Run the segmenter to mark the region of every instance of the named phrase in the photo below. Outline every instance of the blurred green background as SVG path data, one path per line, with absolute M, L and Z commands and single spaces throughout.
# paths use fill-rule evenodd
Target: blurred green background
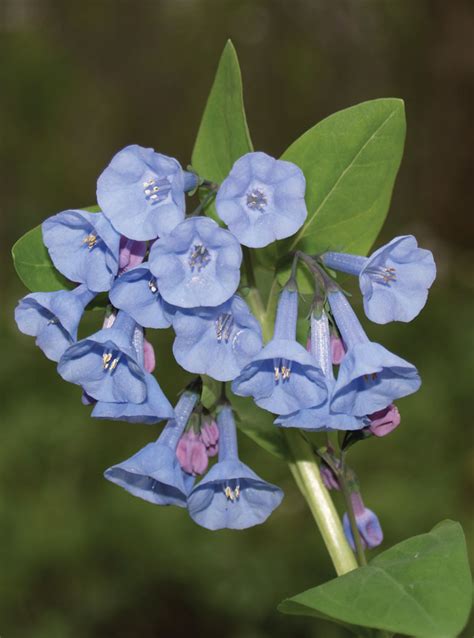
M 424 383 L 419 393 L 399 402 L 403 425 L 387 439 L 368 441 L 352 450 L 352 463 L 359 473 L 366 504 L 378 513 L 385 530 L 385 547 L 428 529 L 446 516 L 462 522 L 473 553 L 472 504 L 474 481 L 471 411 L 473 393 L 472 148 L 474 11 L 472 2 L 427 0 L 274 0 L 135 0 L 60 2 L 41 0 L 0 0 L 1 241 L 2 313 L 2 433 L 0 441 L 0 635 L 4 638 L 120 638 L 192 635 L 231 638 L 343 638 L 346 631 L 316 620 L 279 615 L 275 608 L 280 600 L 333 577 L 333 570 L 311 517 L 285 466 L 241 435 L 242 458 L 265 478 L 280 485 L 287 493 L 283 504 L 265 525 L 243 532 L 209 532 L 194 525 L 184 510 L 153 508 L 103 480 L 102 470 L 156 437 L 159 428 L 90 420 L 77 388 L 63 383 L 31 340 L 17 332 L 11 315 L 17 300 L 26 292 L 13 273 L 8 250 L 19 236 L 54 212 L 95 202 L 95 179 L 118 149 L 130 143 L 150 145 L 187 163 L 219 56 L 227 38 L 232 37 L 241 61 L 249 124 L 256 149 L 278 155 L 302 132 L 333 111 L 374 97 L 400 97 L 406 100 L 408 131 L 406 150 L 388 219 L 379 243 L 397 234 L 416 233 L 421 245 L 435 251 L 439 274 L 424 313 L 410 325 L 367 326 L 371 335 L 419 367 Z M 158 368 L 158 378 L 172 400 L 182 379 L 180 371 Z M 85 320 L 84 333 L 95 330 L 101 318 L 94 313 Z M 169 351 L 170 339 L 160 349 L 162 360 Z

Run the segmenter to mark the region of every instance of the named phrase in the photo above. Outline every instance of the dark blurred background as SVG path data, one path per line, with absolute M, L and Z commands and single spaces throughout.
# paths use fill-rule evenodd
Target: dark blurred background
M 471 1 L 403 0 L 273 0 L 134 0 L 64 2 L 0 0 L 1 250 L 2 303 L 1 360 L 4 381 L 0 449 L 0 634 L 5 638 L 149 638 L 186 635 L 232 638 L 342 638 L 347 632 L 324 622 L 280 615 L 275 608 L 280 599 L 332 578 L 333 570 L 312 519 L 285 466 L 241 435 L 242 458 L 264 477 L 284 487 L 287 499 L 266 524 L 244 532 L 209 532 L 195 526 L 181 510 L 154 508 L 101 479 L 103 469 L 128 456 L 157 435 L 156 427 L 92 421 L 80 403 L 78 388 L 63 383 L 31 340 L 17 332 L 12 317 L 15 303 L 26 291 L 13 273 L 8 250 L 19 236 L 54 212 L 95 203 L 95 180 L 117 149 L 135 142 L 177 157 L 186 166 L 220 52 L 229 36 L 234 40 L 241 62 L 249 124 L 256 149 L 279 155 L 298 135 L 331 112 L 374 97 L 402 97 L 406 102 L 408 129 L 406 149 L 388 220 L 378 244 L 398 234 L 415 233 L 423 246 L 434 250 L 440 272 L 424 313 L 410 325 L 368 326 L 371 336 L 419 366 L 424 385 L 416 395 L 399 402 L 403 425 L 387 439 L 369 441 L 352 451 L 352 464 L 358 469 L 366 503 L 379 514 L 386 535 L 385 548 L 409 536 L 427 531 L 444 517 L 460 520 L 473 550 L 472 499 L 474 488 L 474 452 L 472 446 L 473 315 L 472 224 L 473 73 L 474 7 Z M 174 398 L 183 378 L 179 370 L 157 371 L 168 397 Z M 95 330 L 101 318 L 93 312 L 85 321 L 84 333 Z M 169 337 L 159 352 L 169 352 Z

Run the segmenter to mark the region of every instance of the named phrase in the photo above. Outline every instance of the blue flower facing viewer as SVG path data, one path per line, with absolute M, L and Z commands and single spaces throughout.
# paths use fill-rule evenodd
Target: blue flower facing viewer
M 153 375 L 146 371 L 144 356 L 144 339 L 143 330 L 141 326 L 136 325 L 133 337 L 133 345 L 136 352 L 138 365 L 144 370 L 144 379 L 146 386 L 146 398 L 140 403 L 135 403 L 127 401 L 121 402 L 112 402 L 98 401 L 93 410 L 91 416 L 95 418 L 113 420 L 120 420 L 133 423 L 154 424 L 165 419 L 170 419 L 174 417 L 174 410 L 161 389 L 157 381 Z
M 252 396 L 258 406 L 276 414 L 285 415 L 301 409 L 319 405 L 327 401 L 328 391 L 324 376 L 316 361 L 296 340 L 296 327 L 298 308 L 298 295 L 297 291 L 284 288 L 279 299 L 273 339 L 262 349 L 242 371 L 232 384 L 232 389 L 235 394 L 242 396 Z
M 327 314 L 323 309 L 321 316 L 317 317 L 313 312 L 311 316 L 311 352 L 317 364 L 323 372 L 326 381 L 329 400 L 315 407 L 305 408 L 277 418 L 274 423 L 282 427 L 294 427 L 314 431 L 347 430 L 355 430 L 363 428 L 366 424 L 365 419 L 348 414 L 334 412 L 332 406 L 332 396 L 335 384 L 332 362 L 331 338 Z
M 108 291 L 111 287 L 118 270 L 120 237 L 102 213 L 92 213 L 80 210 L 67 210 L 52 216 L 42 223 L 43 240 L 55 267 L 66 277 L 71 281 L 85 284 L 89 290 L 97 292 Z
M 415 367 L 405 360 L 390 352 L 378 343 L 370 342 L 343 292 L 330 292 L 328 296 L 332 312 L 347 349 L 346 353 L 341 363 L 333 395 L 332 410 L 362 417 L 383 409 L 397 399 L 416 392 L 422 383 Z
M 187 310 L 179 308 L 173 318 L 173 326 L 176 336 L 173 346 L 173 353 L 176 360 L 184 369 L 194 373 L 205 374 L 219 381 L 228 381 L 234 379 L 242 369 L 262 348 L 262 338 L 260 325 L 250 311 L 247 305 L 237 294 L 218 307 L 205 307 Z
M 232 233 L 219 227 L 212 219 L 201 217 L 192 217 L 181 223 L 168 235 L 157 240 L 151 250 L 149 260 L 151 271 L 155 277 L 162 297 L 167 303 L 184 308 L 203 306 L 217 306 L 228 300 L 236 290 L 240 281 L 240 267 L 242 259 L 242 251 L 240 245 Z
M 118 152 L 100 176 L 97 183 L 97 200 L 101 208 L 118 232 L 130 239 L 139 240 L 150 240 L 171 232 L 175 226 L 183 220 L 185 215 L 185 191 L 193 190 L 197 184 L 197 179 L 194 174 L 183 171 L 179 163 L 173 158 L 157 153 L 151 148 L 145 148 L 138 145 L 130 145 Z
M 136 351 L 133 344 L 136 322 L 124 312 L 120 310 L 112 327 L 103 329 L 69 347 L 62 356 L 58 365 L 58 372 L 67 381 L 80 385 L 87 394 L 99 401 L 124 403 L 122 402 L 142 403 L 146 397 L 145 373 L 142 367 L 138 364 Z
M 170 327 L 171 323 L 171 316 L 174 311 L 173 307 L 163 301 L 156 279 L 150 270 L 148 263 L 143 263 L 126 272 L 116 279 L 109 295 L 111 302 L 115 307 L 125 311 L 144 327 L 157 329 Z
M 51 292 L 44 292 L 32 293 L 21 299 L 15 310 L 15 318 L 18 328 L 25 334 L 36 337 L 36 343 L 48 358 L 53 361 L 58 361 L 66 349 L 76 341 L 78 326 L 86 306 L 95 296 L 94 292 L 89 291 L 85 285 L 81 285 L 71 291 L 62 290 Z
M 436 276 L 436 267 L 432 253 L 428 250 L 419 248 L 415 237 L 409 235 L 397 237 L 376 251 L 368 258 L 342 253 L 328 252 L 323 255 L 323 261 L 328 267 L 358 276 L 364 304 L 364 309 L 368 318 L 377 323 L 383 324 L 393 321 L 409 322 L 417 316 L 426 303 L 429 289 Z
M 106 470 L 104 474 L 105 478 L 125 489 L 133 495 L 157 505 L 175 505 L 181 507 L 186 507 L 187 499 L 194 477 L 190 481 L 181 467 L 176 454 L 177 445 L 199 397 L 194 391 L 185 390 L 181 396 L 175 408 L 175 417 L 167 423 L 157 441 L 147 445 L 129 459 Z
M 243 245 L 251 247 L 263 247 L 276 240 L 291 236 L 301 227 L 308 215 L 304 198 L 306 184 L 303 172 L 294 163 L 275 159 L 262 152 L 253 152 L 245 155 L 236 161 L 231 170 L 219 189 L 216 199 L 216 208 L 219 216 Z
M 223 405 L 216 416 L 219 430 L 219 450 L 218 461 L 193 489 L 188 499 L 188 508 L 191 518 L 198 524 L 210 530 L 227 528 L 234 529 L 244 529 L 264 522 L 281 502 L 284 494 L 279 488 L 263 480 L 238 459 L 236 427 L 230 405 Z
M 361 539 L 364 548 L 374 548 L 381 544 L 383 540 L 383 532 L 377 515 L 371 510 L 365 507 L 359 492 L 354 492 L 350 495 L 357 526 Z M 346 512 L 343 517 L 343 528 L 347 539 L 353 550 L 355 550 L 355 543 L 348 514 Z

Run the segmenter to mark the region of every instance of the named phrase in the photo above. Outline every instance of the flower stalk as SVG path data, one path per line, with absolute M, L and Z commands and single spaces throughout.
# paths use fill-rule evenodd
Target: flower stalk
M 306 500 L 322 536 L 338 576 L 348 573 L 358 567 L 355 557 L 345 537 L 340 519 L 330 495 L 322 481 L 318 465 L 315 460 L 312 448 L 305 440 L 297 430 L 285 430 L 284 434 L 292 457 L 290 468 L 293 474 L 297 472 L 300 479 L 296 481 Z
M 305 499 L 319 529 L 338 576 L 345 574 L 357 568 L 358 564 L 345 536 L 339 516 L 329 493 L 322 481 L 319 469 L 311 446 L 301 435 L 298 430 L 286 430 L 283 434 L 286 440 L 291 457 L 288 463 L 292 474 L 298 487 Z M 258 291 L 255 287 L 257 297 L 248 295 L 247 300 L 253 312 L 261 320 L 263 336 L 271 333 L 276 306 L 272 302 L 273 295 L 271 293 L 268 306 L 269 313 L 261 312 L 262 302 Z M 261 303 L 254 303 L 256 298 Z

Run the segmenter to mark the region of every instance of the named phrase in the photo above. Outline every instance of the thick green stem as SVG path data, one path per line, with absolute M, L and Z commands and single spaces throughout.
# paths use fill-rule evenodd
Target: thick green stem
M 314 457 L 313 450 L 297 430 L 285 430 L 285 436 L 294 461 L 289 464 L 293 475 L 297 472 L 299 476 L 298 484 L 307 502 L 322 536 L 338 575 L 344 574 L 357 568 L 357 562 L 344 534 L 341 522 L 332 500 L 322 481 L 319 469 Z

